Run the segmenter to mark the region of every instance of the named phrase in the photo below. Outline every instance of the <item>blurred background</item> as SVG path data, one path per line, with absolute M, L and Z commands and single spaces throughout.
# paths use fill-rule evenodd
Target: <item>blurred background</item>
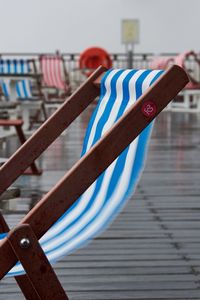
M 0 165 L 4 165 L 16 150 L 54 113 L 64 105 L 75 90 L 81 86 L 100 65 L 109 68 L 166 70 L 175 63 L 186 71 L 191 81 L 187 85 L 156 119 L 150 142 L 146 165 L 136 190 L 127 205 L 109 229 L 97 238 L 87 247 L 67 256 L 55 265 L 55 270 L 71 299 L 94 300 L 200 300 L 200 201 L 200 186 L 199 182 L 200 158 L 200 42 L 199 34 L 200 22 L 200 0 L 8 0 L 0 0 Z M 97 98 L 37 159 L 0 197 L 0 211 L 11 228 L 16 225 L 39 200 L 50 191 L 80 157 L 85 131 Z M 0 284 L 0 300 L 11 299 L 24 299 L 12 278 L 6 278 Z M 8 230 L 0 213 L 0 233 Z M 10 172 L 0 185 L 6 185 Z M 39 148 L 48 136 L 37 143 Z M 13 168 L 12 176 L 19 169 Z M 63 124 L 55 124 L 56 129 Z

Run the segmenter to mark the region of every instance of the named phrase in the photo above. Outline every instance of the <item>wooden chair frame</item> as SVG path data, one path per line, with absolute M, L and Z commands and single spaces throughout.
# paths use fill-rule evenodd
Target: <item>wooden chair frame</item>
M 188 78 L 185 72 L 179 66 L 172 66 L 153 84 L 109 131 L 95 146 L 76 163 L 70 171 L 66 173 L 53 189 L 48 192 L 30 212 L 26 215 L 15 229 L 10 231 L 2 215 L 0 218 L 0 228 L 2 232 L 9 231 L 8 237 L 3 240 L 0 245 L 0 278 L 3 278 L 6 274 L 15 264 L 19 260 L 22 264 L 27 274 L 15 278 L 21 289 L 27 299 L 68 299 L 51 266 L 42 250 L 38 241 L 43 235 L 55 222 L 76 200 L 90 185 L 141 132 L 165 107 L 188 82 Z M 12 183 L 69 125 L 99 94 L 99 82 L 105 68 L 99 67 L 75 93 L 67 99 L 63 105 L 36 131 L 34 135 L 27 140 L 0 170 L 0 193 L 6 190 Z M 152 102 L 156 108 L 153 114 L 149 114 L 145 106 Z M 43 143 L 39 143 L 42 137 Z
M 23 125 L 23 120 L 21 119 L 14 119 L 16 120 L 10 119 L 6 120 L 2 119 L 0 119 L 0 126 L 5 127 L 15 127 L 16 132 L 20 142 L 22 144 L 26 142 L 26 138 L 22 127 Z M 38 168 L 34 160 L 30 165 L 23 173 L 25 175 L 41 175 L 42 173 L 43 172 L 39 169 Z
M 44 95 L 42 91 L 41 84 L 41 74 L 38 74 L 35 61 L 34 59 L 27 59 L 27 63 L 31 69 L 29 73 L 23 75 L 28 78 L 31 79 L 32 85 L 32 96 L 36 98 L 38 99 L 36 100 L 41 100 L 41 109 L 37 109 L 35 115 L 31 116 L 29 129 L 30 131 L 33 127 L 34 123 L 41 123 L 47 119 L 48 118 L 45 106 L 45 99 Z M 1 87 L 0 88 L 0 99 L 3 98 L 3 93 Z M 15 105 L 21 104 L 20 103 L 19 99 L 16 99 L 16 101 Z M 43 120 L 38 120 L 42 112 L 43 118 Z M 17 76 L 22 75 L 20 74 L 12 74 L 13 77 L 14 75 L 17 79 Z M 6 74 L 8 78 L 10 74 Z M 28 97 L 27 100 L 29 100 Z

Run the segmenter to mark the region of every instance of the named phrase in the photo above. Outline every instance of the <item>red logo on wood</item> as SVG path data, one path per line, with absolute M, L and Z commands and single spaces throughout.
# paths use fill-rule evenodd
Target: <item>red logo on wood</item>
M 157 111 L 157 109 L 156 104 L 152 101 L 145 101 L 147 102 L 143 103 L 142 108 L 142 113 L 147 117 L 154 117 Z

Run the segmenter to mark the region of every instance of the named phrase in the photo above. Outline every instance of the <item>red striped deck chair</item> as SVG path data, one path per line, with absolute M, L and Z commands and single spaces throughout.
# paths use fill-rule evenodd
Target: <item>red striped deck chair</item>
M 185 87 L 181 94 L 181 96 L 180 101 L 176 103 L 174 101 L 174 109 L 186 111 L 191 112 L 195 112 L 200 111 L 200 59 L 199 59 L 197 54 L 193 51 L 187 51 L 177 55 L 174 59 L 174 64 L 178 65 L 184 69 L 187 73 L 189 77 L 190 81 L 189 82 Z
M 58 53 L 54 55 L 41 55 L 39 58 L 40 64 L 40 68 L 42 75 L 42 88 L 46 90 L 47 99 L 49 99 L 53 98 L 54 100 L 63 99 L 71 94 L 71 89 L 68 72 L 67 72 L 64 60 L 62 55 Z
M 54 272 L 50 262 L 53 263 L 62 257 L 81 247 L 104 230 L 122 208 L 132 192 L 143 168 L 143 159 L 151 126 L 153 120 L 185 85 L 189 81 L 186 74 L 179 66 L 174 66 L 165 72 L 146 70 L 112 70 L 107 71 L 102 67 L 98 68 L 87 80 L 42 126 L 12 157 L 0 170 L 0 194 L 6 189 L 36 157 L 40 155 L 100 93 L 99 101 L 89 123 L 84 142 L 82 157 L 63 177 L 52 190 L 47 193 L 24 218 L 17 227 L 10 231 L 2 215 L 0 221 L 0 228 L 3 233 L 0 236 L 0 279 L 6 275 L 15 277 L 26 298 L 30 300 L 44 299 L 53 300 L 66 300 L 68 297 Z
M 200 61 L 197 55 L 194 51 L 187 51 L 177 55 L 174 59 L 174 64 L 178 65 L 186 70 L 189 76 L 190 80 L 190 81 L 185 88 L 190 89 L 200 89 Z

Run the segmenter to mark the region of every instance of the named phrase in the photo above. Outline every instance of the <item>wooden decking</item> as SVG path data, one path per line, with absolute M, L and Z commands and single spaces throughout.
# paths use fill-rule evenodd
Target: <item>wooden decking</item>
M 200 115 L 181 113 L 165 113 L 157 119 L 151 141 L 145 170 L 134 195 L 121 214 L 109 229 L 85 248 L 65 258 L 55 265 L 55 269 L 63 285 L 71 300 L 116 300 L 120 299 L 145 300 L 189 300 L 200 299 Z M 40 177 L 21 177 L 14 185 L 21 188 L 22 195 L 19 201 L 11 200 L 7 203 L 0 203 L 7 220 L 11 226 L 19 220 L 40 196 L 46 192 L 64 173 L 79 156 L 82 138 L 88 115 L 88 111 L 63 135 L 56 141 L 40 159 L 40 165 L 45 173 Z M 24 299 L 16 285 L 13 279 L 4 279 L 0 285 L 0 300 L 9 299 Z M 7 148 L 1 151 L 0 156 L 13 152 L 16 143 L 16 139 L 9 138 Z

